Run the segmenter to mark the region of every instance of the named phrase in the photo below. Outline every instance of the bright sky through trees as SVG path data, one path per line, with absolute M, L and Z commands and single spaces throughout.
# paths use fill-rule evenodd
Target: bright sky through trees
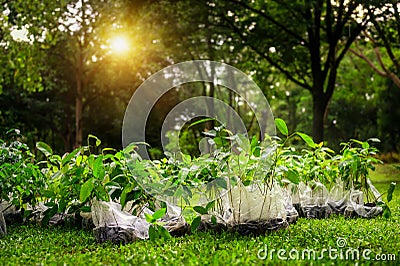
M 124 54 L 130 50 L 130 45 L 128 39 L 123 36 L 114 36 L 110 41 L 110 45 L 111 51 L 117 54 Z

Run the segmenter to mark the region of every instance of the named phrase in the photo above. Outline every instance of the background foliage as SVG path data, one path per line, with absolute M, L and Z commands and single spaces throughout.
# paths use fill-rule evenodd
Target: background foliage
M 385 152 L 399 152 L 400 130 L 399 88 L 392 76 L 398 74 L 399 5 L 394 1 L 375 1 L 369 4 L 355 2 L 348 6 L 341 2 L 309 0 L 305 2 L 295 1 L 194 1 L 190 0 L 172 1 L 87 0 L 71 1 L 11 1 L 3 0 L 0 12 L 0 63 L 0 127 L 2 133 L 11 128 L 20 128 L 30 148 L 39 140 L 49 143 L 57 153 L 74 150 L 90 133 L 99 137 L 107 147 L 121 148 L 121 124 L 126 106 L 135 89 L 151 74 L 172 63 L 195 59 L 207 59 L 226 62 L 249 74 L 263 90 L 276 116 L 286 120 L 291 131 L 301 131 L 315 135 L 315 121 L 316 77 L 310 39 L 311 30 L 320 37 L 319 47 L 321 64 L 325 64 L 332 47 L 352 50 L 364 54 L 365 59 L 351 52 L 343 53 L 340 63 L 328 71 L 337 71 L 332 96 L 326 104 L 326 109 L 319 111 L 319 116 L 323 115 L 324 140 L 338 151 L 340 142 L 351 138 L 366 139 L 373 136 L 381 139 L 380 149 Z M 146 140 L 154 148 L 160 148 L 159 130 L 166 114 L 179 101 L 195 95 L 206 95 L 220 98 L 244 114 L 247 106 L 239 106 L 234 96 L 222 88 L 199 84 L 171 92 L 163 97 L 152 111 Z M 125 54 L 119 54 L 109 48 L 112 36 L 125 36 L 131 47 Z M 200 127 L 182 134 L 181 144 L 188 144 L 188 152 L 197 155 L 198 151 L 191 134 L 197 135 L 204 129 Z M 12 36 L 16 30 L 27 31 L 24 41 Z M 371 68 L 371 63 L 386 70 L 386 76 Z M 337 34 L 337 43 L 332 43 L 328 32 Z M 251 116 L 244 119 L 247 126 L 251 128 Z M 157 149 L 153 149 L 154 158 L 161 156 Z M 329 18 L 330 11 L 336 16 Z M 375 52 L 378 47 L 381 57 Z

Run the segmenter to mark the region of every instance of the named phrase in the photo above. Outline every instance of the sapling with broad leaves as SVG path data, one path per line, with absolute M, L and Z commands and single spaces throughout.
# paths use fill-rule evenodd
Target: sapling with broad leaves
M 42 170 L 48 177 L 47 189 L 43 191 L 43 197 L 48 208 L 45 212 L 42 221 L 45 226 L 56 213 L 66 214 L 74 214 L 78 212 L 90 212 L 90 206 L 93 199 L 108 201 L 121 198 L 124 205 L 127 200 L 135 199 L 131 196 L 141 197 L 143 195 L 140 190 L 126 165 L 125 159 L 126 151 L 118 151 L 108 148 L 102 149 L 100 154 L 95 154 L 91 151 L 99 148 L 101 141 L 96 137 L 89 134 L 88 139 L 89 144 L 91 139 L 95 141 L 95 145 L 78 147 L 70 153 L 67 153 L 63 156 L 55 155 L 50 147 L 46 144 L 42 142 L 38 142 L 36 146 L 46 156 L 47 160 L 40 163 L 45 165 Z
M 29 218 L 32 214 L 34 210 L 34 207 L 40 198 L 41 193 L 46 184 L 46 180 L 35 161 L 35 157 L 26 144 L 21 141 L 22 137 L 17 130 L 11 130 L 6 134 L 13 134 L 12 138 L 8 141 L 0 140 L 0 210 L 6 212 L 9 208 L 13 208 L 19 212 L 14 214 L 21 218 Z
M 361 141 L 353 139 L 346 143 L 340 143 L 343 147 L 341 152 L 342 156 L 339 165 L 339 169 L 345 188 L 351 191 L 350 196 L 350 201 L 354 207 L 346 213 L 349 216 L 354 216 L 354 211 L 358 215 L 364 217 L 370 217 L 375 216 L 383 212 L 383 215 L 389 219 L 391 212 L 387 204 L 382 201 L 382 196 L 372 184 L 369 178 L 369 170 L 375 170 L 375 164 L 383 163 L 376 156 L 378 152 L 378 148 L 372 147 L 370 143 L 376 143 L 381 141 L 375 138 L 371 138 L 366 141 Z M 396 183 L 392 183 L 387 192 L 387 202 L 390 202 L 392 194 L 395 188 Z

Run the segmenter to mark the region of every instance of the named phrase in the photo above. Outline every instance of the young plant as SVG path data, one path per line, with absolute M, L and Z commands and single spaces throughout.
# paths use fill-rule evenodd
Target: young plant
M 378 151 L 375 147 L 370 146 L 369 141 L 374 142 L 379 142 L 379 140 L 374 138 L 363 142 L 358 140 L 353 139 L 346 143 L 342 143 L 343 148 L 341 152 L 342 156 L 341 160 L 339 164 L 339 170 L 346 189 L 350 189 L 352 188 L 360 190 L 363 192 L 366 198 L 367 202 L 376 202 L 377 198 L 371 189 L 369 179 L 368 181 L 369 170 L 375 170 L 374 164 L 381 163 L 383 162 L 376 158 L 376 155 Z
M 213 208 L 214 210 L 215 202 L 216 201 L 211 201 L 205 206 L 207 207 L 199 206 L 194 206 L 193 209 L 195 212 L 199 214 L 199 215 L 195 217 L 191 223 L 190 228 L 191 232 L 193 233 L 197 230 L 201 223 L 201 215 L 207 215 Z M 211 218 L 211 222 L 213 225 L 217 225 L 217 220 L 215 215 L 212 215 Z
M 304 133 L 299 132 L 295 132 L 290 135 L 285 121 L 279 118 L 275 118 L 275 123 L 278 130 L 285 138 L 283 139 L 276 137 L 275 144 L 274 162 L 271 171 L 271 176 L 279 175 L 283 169 L 283 177 L 295 184 L 299 184 L 300 181 L 305 179 L 304 167 L 307 165 L 309 166 L 312 164 L 316 165 L 315 158 L 315 152 L 312 152 L 323 146 L 320 144 L 316 144 L 310 136 Z M 291 139 L 297 136 L 300 137 L 307 145 L 313 151 L 303 150 L 310 156 L 307 160 L 304 155 L 298 153 L 294 147 L 285 147 L 286 143 Z
M 27 145 L 21 142 L 17 139 L 15 139 L 10 142 L 6 142 L 0 139 L 0 203 L 4 201 L 9 203 L 6 209 L 14 205 L 18 211 L 19 208 L 24 216 L 27 217 L 32 213 L 32 210 L 27 210 L 28 205 L 35 206 L 45 185 L 45 179 L 39 168 L 35 163 L 35 157 L 30 151 Z
M 378 197 L 377 205 L 382 207 L 383 211 L 383 216 L 388 219 L 389 218 L 391 217 L 391 211 L 388 205 L 389 202 L 391 202 L 393 195 L 394 189 L 395 191 L 396 184 L 395 182 L 391 182 L 387 192 L 386 191 L 387 197 L 386 196 L 387 203 L 383 202 L 381 198 L 380 200 Z M 384 194 L 381 195 L 381 196 L 382 197 Z
M 63 156 L 53 154 L 51 147 L 42 142 L 37 142 L 37 148 L 46 156 L 47 160 L 41 163 L 47 165 L 42 170 L 48 177 L 49 181 L 48 186 L 42 195 L 47 199 L 46 206 L 50 207 L 45 212 L 45 218 L 42 220 L 43 224 L 47 224 L 50 218 L 57 213 L 75 213 L 79 211 L 87 212 L 90 211 L 90 204 L 93 198 L 105 201 L 121 198 L 123 206 L 129 200 L 134 199 L 133 195 L 140 196 L 135 185 L 131 174 L 125 164 L 125 155 L 122 151 L 116 152 L 112 149 L 106 148 L 102 150 L 100 154 L 94 154 L 91 150 L 98 149 L 101 143 L 99 139 L 89 134 L 88 140 L 88 144 L 91 139 L 95 140 L 95 146 L 82 146 Z
M 162 208 L 151 214 L 145 213 L 145 217 L 147 222 L 151 224 L 149 228 L 149 239 L 155 241 L 153 240 L 163 239 L 167 239 L 171 238 L 171 236 L 167 229 L 166 229 L 161 225 L 165 224 L 163 222 L 159 222 L 158 219 L 162 218 L 166 213 L 166 208 Z

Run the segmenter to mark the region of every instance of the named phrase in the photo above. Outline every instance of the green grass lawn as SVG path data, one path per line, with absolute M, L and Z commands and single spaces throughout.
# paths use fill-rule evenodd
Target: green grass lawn
M 400 170 L 395 167 L 396 166 L 400 166 L 400 162 L 399 164 L 382 164 L 376 165 L 376 167 L 375 171 L 371 171 L 370 174 L 370 178 L 372 182 L 378 186 L 381 184 L 384 184 L 392 182 L 399 182 L 400 180 Z
M 392 201 L 389 205 L 392 211 L 392 216 L 389 220 L 382 217 L 371 219 L 346 219 L 342 216 L 333 216 L 329 219 L 317 220 L 300 219 L 296 224 L 292 225 L 287 229 L 256 237 L 246 237 L 229 233 L 217 234 L 210 232 L 189 235 L 160 242 L 146 241 L 139 241 L 123 246 L 114 245 L 110 243 L 100 244 L 96 243 L 92 232 L 65 228 L 41 228 L 33 225 L 15 226 L 9 226 L 8 235 L 0 240 L 0 265 L 32 265 L 40 264 L 49 265 L 103 264 L 122 265 L 129 264 L 152 265 L 198 265 L 211 264 L 215 265 L 236 264 L 243 265 L 266 264 L 281 264 L 285 263 L 310 265 L 311 264 L 386 264 L 400 265 L 400 190 L 397 186 Z M 400 172 L 391 165 L 378 166 L 376 172 L 371 175 L 373 182 L 381 192 L 386 191 L 391 181 L 396 181 L 400 186 Z M 381 262 L 374 259 L 377 254 L 384 256 L 388 254 L 395 254 L 397 260 Z M 281 260 L 277 256 L 289 258 L 299 256 L 299 260 Z M 323 259 L 312 259 L 314 253 Z M 360 260 L 354 260 L 358 251 Z M 370 260 L 363 258 L 368 256 Z

